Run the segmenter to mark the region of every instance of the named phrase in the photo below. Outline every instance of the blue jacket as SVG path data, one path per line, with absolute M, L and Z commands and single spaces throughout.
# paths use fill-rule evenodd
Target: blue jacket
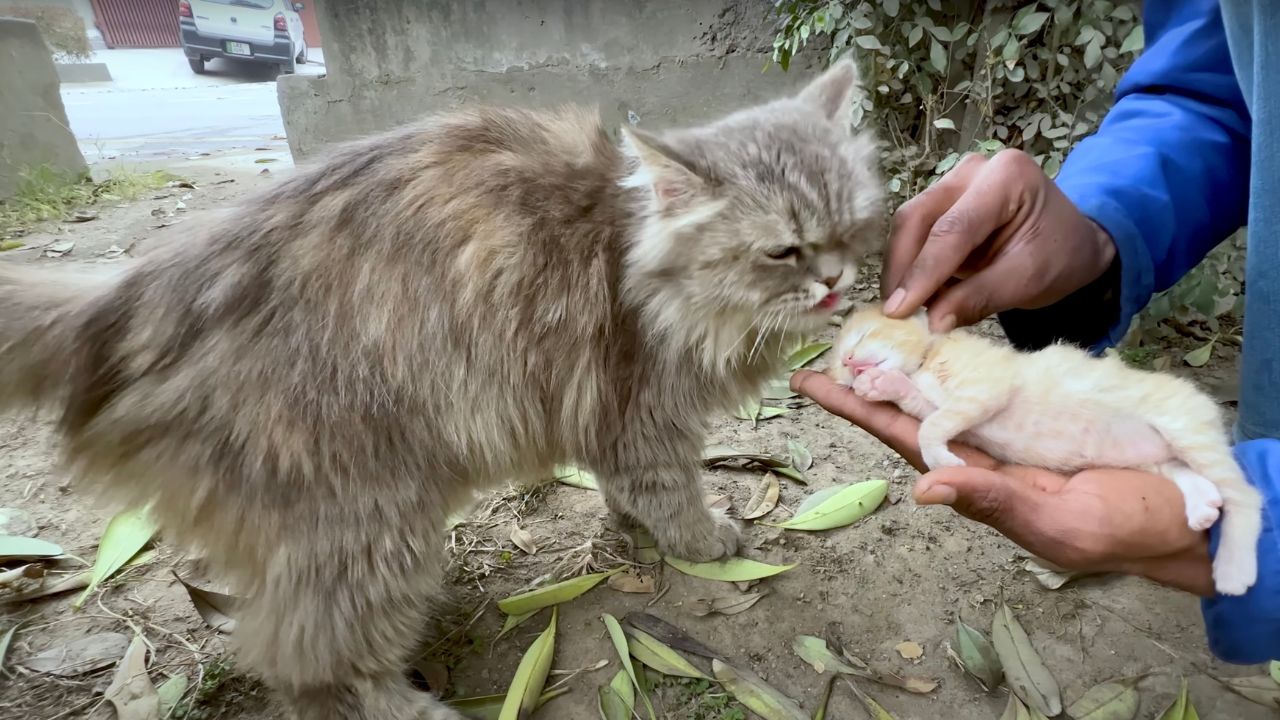
M 1280 51 L 1272 49 L 1280 26 L 1280 3 L 1260 0 L 1167 0 L 1144 3 L 1145 50 L 1120 82 L 1115 103 L 1096 134 L 1082 141 L 1065 162 L 1056 181 L 1071 200 L 1113 237 L 1118 251 L 1117 264 L 1098 281 L 1049 309 L 1003 313 L 1000 318 L 1014 344 L 1027 346 L 1063 339 L 1099 348 L 1119 341 L 1152 295 L 1173 285 L 1214 247 L 1247 222 L 1250 228 L 1239 434 L 1246 438 L 1280 438 L 1280 243 L 1280 153 L 1275 146 L 1280 128 L 1280 95 L 1268 89 L 1280 74 Z M 1251 439 L 1236 445 L 1236 457 L 1251 481 L 1266 497 L 1265 526 L 1259 549 L 1259 582 L 1243 598 L 1208 598 L 1202 605 L 1211 650 L 1225 661 L 1248 664 L 1280 658 L 1280 538 L 1274 521 L 1280 518 L 1280 439 Z M 1216 549 L 1217 529 L 1211 531 L 1211 550 Z

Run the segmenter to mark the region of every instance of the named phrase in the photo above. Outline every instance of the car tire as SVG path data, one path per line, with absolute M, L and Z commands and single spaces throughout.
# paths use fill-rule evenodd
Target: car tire
M 279 73 L 287 75 L 296 73 L 296 60 L 291 60 L 290 62 L 279 65 Z
M 295 64 L 307 64 L 307 57 L 308 49 L 304 42 L 295 60 Z
M 205 60 L 201 57 L 197 57 L 193 58 L 188 58 L 188 62 L 191 69 L 195 74 L 200 74 L 202 75 L 206 73 Z

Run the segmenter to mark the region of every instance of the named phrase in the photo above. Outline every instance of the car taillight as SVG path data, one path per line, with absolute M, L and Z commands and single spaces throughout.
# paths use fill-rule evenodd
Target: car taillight
M 180 17 L 193 18 L 193 13 L 189 0 L 179 0 L 178 7 L 179 15 Z
M 276 31 L 287 32 L 288 28 L 285 16 L 283 13 L 276 13 L 274 20 L 274 26 Z

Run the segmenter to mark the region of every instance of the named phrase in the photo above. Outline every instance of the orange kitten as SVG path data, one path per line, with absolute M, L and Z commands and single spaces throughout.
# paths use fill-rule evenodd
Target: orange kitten
M 1218 405 L 1190 382 L 1174 376 L 1135 369 L 1112 357 L 1095 357 L 1074 346 L 1056 345 L 1028 354 L 961 330 L 942 335 L 930 333 L 923 312 L 907 320 L 888 319 L 877 309 L 857 312 L 848 319 L 836 343 L 839 361 L 827 372 L 866 400 L 891 402 L 920 421 L 919 442 L 923 458 L 931 469 L 965 464 L 946 447 L 952 438 L 970 444 L 1007 463 L 1041 467 L 1065 473 L 1100 467 L 1147 469 L 1175 482 L 1185 497 L 1189 527 L 1205 530 L 1224 512 L 1221 543 L 1213 565 L 1216 589 L 1224 595 L 1242 595 L 1257 579 L 1256 547 L 1261 528 L 1261 498 L 1236 465 Z

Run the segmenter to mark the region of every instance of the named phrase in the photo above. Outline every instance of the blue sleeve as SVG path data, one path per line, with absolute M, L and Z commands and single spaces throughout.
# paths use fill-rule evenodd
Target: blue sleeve
M 1275 521 L 1280 518 L 1280 440 L 1262 439 L 1239 443 L 1235 448 L 1235 455 L 1250 482 L 1263 494 L 1264 523 L 1258 550 L 1259 571 L 1257 583 L 1244 596 L 1219 596 L 1203 600 L 1202 608 L 1210 649 L 1221 660 L 1237 664 L 1254 664 L 1280 658 L 1280 536 Z M 1218 525 L 1210 530 L 1210 554 L 1216 553 L 1218 541 Z
M 1118 317 L 1094 318 L 1092 342 L 1117 343 L 1127 331 L 1132 317 L 1145 307 L 1153 293 L 1169 288 L 1223 240 L 1247 222 L 1251 119 L 1233 69 L 1218 0 L 1173 0 L 1143 4 L 1146 48 L 1118 84 L 1116 101 L 1095 135 L 1083 140 L 1067 158 L 1056 182 L 1079 209 L 1106 230 L 1117 245 L 1119 265 Z

